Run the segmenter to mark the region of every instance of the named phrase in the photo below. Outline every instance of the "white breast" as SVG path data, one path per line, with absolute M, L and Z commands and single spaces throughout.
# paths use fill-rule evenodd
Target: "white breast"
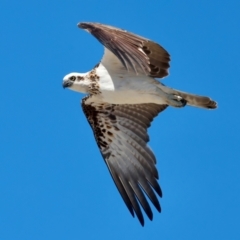
M 96 73 L 99 77 L 99 84 L 101 95 L 101 100 L 105 102 L 116 104 L 132 104 L 147 103 L 151 102 L 154 103 L 163 104 L 159 96 L 159 89 L 156 85 L 161 84 L 156 80 L 152 78 L 142 75 L 139 76 L 134 73 L 130 74 L 125 70 L 116 72 L 118 73 L 109 72 L 101 63 L 97 69 L 96 68 Z

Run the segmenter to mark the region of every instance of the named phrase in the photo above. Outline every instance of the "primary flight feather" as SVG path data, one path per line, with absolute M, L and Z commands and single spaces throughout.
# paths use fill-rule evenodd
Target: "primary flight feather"
M 207 97 L 191 94 L 170 88 L 164 85 L 154 78 L 162 78 L 168 75 L 170 56 L 166 50 L 158 44 L 150 40 L 118 28 L 97 23 L 79 23 L 78 26 L 87 31 L 97 38 L 104 46 L 104 55 L 100 63 L 95 66 L 92 70 L 86 73 L 71 73 L 65 76 L 63 80 L 63 87 L 68 89 L 88 94 L 82 101 L 82 108 L 93 131 L 98 146 L 114 181 L 127 207 L 132 215 L 136 214 L 141 224 L 144 225 L 144 219 L 139 204 L 141 205 L 148 217 L 152 220 L 153 216 L 152 211 L 146 197 L 147 196 L 160 213 L 161 209 L 156 193 L 162 198 L 162 191 L 157 181 L 158 175 L 155 156 L 147 144 L 149 140 L 147 129 L 152 121 L 158 114 L 169 106 L 178 107 L 183 107 L 187 105 L 209 109 L 213 109 L 217 107 L 216 102 Z

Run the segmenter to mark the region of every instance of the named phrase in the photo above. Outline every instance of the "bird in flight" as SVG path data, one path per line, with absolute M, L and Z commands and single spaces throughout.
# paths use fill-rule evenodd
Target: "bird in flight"
M 84 29 L 95 37 L 98 41 L 104 45 L 104 54 L 100 62 L 91 71 L 84 73 L 71 73 L 65 76 L 63 80 L 63 87 L 79 92 L 88 94 L 83 98 L 81 103 L 83 111 L 93 131 L 95 139 L 111 175 L 126 205 L 132 216 L 136 215 L 143 227 L 144 220 L 140 205 L 151 221 L 154 216 L 146 197 L 147 196 L 158 211 L 161 212 L 161 208 L 156 194 L 162 198 L 162 192 L 157 180 L 159 176 L 156 167 L 156 159 L 153 153 L 147 144 L 149 140 L 147 129 L 155 117 L 169 106 L 180 108 L 186 105 L 214 110 L 217 106 L 216 102 L 208 97 L 191 94 L 167 87 L 155 78 L 162 78 L 168 75 L 170 56 L 166 50 L 158 44 L 150 40 L 118 28 L 97 23 L 90 23 L 84 22 L 78 24 L 78 27 Z

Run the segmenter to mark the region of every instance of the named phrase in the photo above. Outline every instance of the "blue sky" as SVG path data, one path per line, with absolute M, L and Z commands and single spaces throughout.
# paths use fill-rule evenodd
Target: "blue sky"
M 17 1 L 1 0 L 0 7 L 0 58 L 1 62 L 0 113 L 0 239 L 125 239 L 239 239 L 240 205 L 240 146 L 239 107 L 240 73 L 239 62 L 240 46 L 239 16 L 240 1 L 185 1 L 169 0 L 157 1 L 135 0 L 123 1 L 119 0 L 59 1 Z M 157 167 L 160 174 L 160 182 L 163 192 L 161 202 L 162 214 L 153 209 L 154 219 L 151 223 L 145 216 L 146 223 L 144 229 L 128 212 L 112 180 L 96 145 L 90 128 L 80 107 L 81 94 L 62 89 L 62 77 L 73 71 L 84 72 L 90 70 L 102 57 L 103 47 L 91 36 L 76 27 L 79 21 L 95 21 L 120 27 L 144 36 L 158 42 L 168 50 L 171 55 L 171 63 L 170 76 L 163 80 L 166 85 L 186 91 L 210 96 L 219 103 L 219 108 L 214 111 L 186 107 L 182 109 L 169 108 L 157 117 L 149 131 L 151 138 L 150 144 L 158 160 Z

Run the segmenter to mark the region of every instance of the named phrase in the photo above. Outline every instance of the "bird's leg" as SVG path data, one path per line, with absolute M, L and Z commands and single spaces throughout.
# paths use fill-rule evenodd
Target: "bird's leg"
M 170 92 L 164 91 L 164 87 L 163 89 L 162 86 L 157 88 L 157 91 L 162 100 L 167 104 L 174 107 L 184 107 L 186 105 L 187 101 L 180 96 L 175 92 Z
M 172 94 L 168 94 L 167 97 L 166 101 L 168 102 L 168 105 L 175 107 L 184 107 L 186 105 L 187 101 L 180 96 L 178 95 Z

